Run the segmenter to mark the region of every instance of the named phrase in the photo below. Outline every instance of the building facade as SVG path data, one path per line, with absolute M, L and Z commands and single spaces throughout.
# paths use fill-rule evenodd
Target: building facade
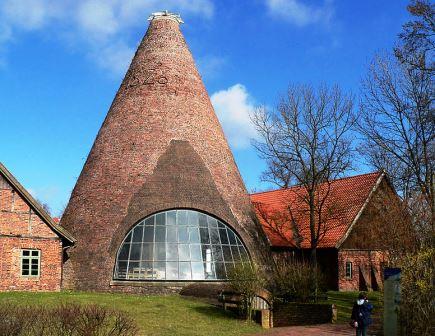
M 96 139 L 72 194 L 60 223 L 78 239 L 76 245 L 69 252 L 69 258 L 65 265 L 64 287 L 74 289 L 143 292 L 147 293 L 178 290 L 190 282 L 217 282 L 226 279 L 228 270 L 234 263 L 247 258 L 261 260 L 267 252 L 266 241 L 252 207 L 249 197 L 207 93 L 179 27 L 181 22 L 178 16 L 165 12 L 152 15 L 149 27 L 135 55 Z
M 0 162 L 0 291 L 59 291 L 61 287 L 63 258 L 64 250 L 74 244 L 74 238 L 60 226 L 55 223 L 42 207 L 38 203 L 21 185 L 7 169 Z

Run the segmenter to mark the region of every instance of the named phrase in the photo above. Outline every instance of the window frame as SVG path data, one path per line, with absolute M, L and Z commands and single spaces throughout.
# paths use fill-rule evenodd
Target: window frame
M 186 208 L 172 208 L 154 213 L 143 218 L 130 228 L 121 243 L 116 254 L 112 277 L 113 281 L 167 282 L 217 282 L 228 281 L 227 268 L 230 264 L 247 261 L 251 263 L 251 256 L 244 242 L 236 230 L 225 222 L 214 216 L 196 209 Z M 156 259 L 156 249 L 158 245 L 165 245 L 167 250 L 168 245 L 178 246 L 177 260 L 169 260 L 166 254 L 164 259 Z M 142 268 L 142 263 L 151 264 L 152 272 L 151 277 L 145 276 L 132 277 L 129 270 L 132 263 L 140 263 L 139 268 Z M 141 260 L 131 259 L 132 244 L 142 244 Z M 153 251 L 151 259 L 144 259 L 143 244 L 151 244 Z M 216 259 L 216 248 L 221 250 L 223 254 L 223 246 L 228 247 L 226 252 L 231 259 Z M 133 242 L 135 229 L 143 225 L 142 242 Z M 180 259 L 179 248 L 184 245 L 189 247 L 189 258 L 185 260 Z M 164 241 L 156 240 L 158 225 L 166 228 Z M 177 277 L 168 276 L 168 264 L 177 264 Z M 201 260 L 192 259 L 192 248 L 199 247 L 202 253 Z M 153 239 L 145 240 L 145 230 L 146 226 L 153 226 Z M 167 233 L 169 228 L 175 228 L 177 239 L 173 241 L 168 241 Z M 189 265 L 190 273 L 187 278 L 183 278 L 181 268 L 184 264 Z M 187 241 L 180 239 L 180 230 L 186 228 L 188 237 Z M 128 245 L 128 253 L 123 255 L 128 259 L 120 259 L 120 255 L 124 245 Z M 199 263 L 203 263 L 204 276 L 199 275 Z M 223 277 L 218 277 L 216 266 L 221 266 L 221 270 Z M 164 272 L 163 278 L 155 275 L 155 270 Z M 203 230 L 207 231 L 207 239 L 203 241 Z M 216 243 L 212 241 L 212 230 L 216 235 Z M 164 218 L 164 222 L 158 222 L 158 216 Z M 225 242 L 221 243 L 221 235 L 225 235 Z M 237 255 L 233 255 L 233 248 L 237 249 Z M 195 232 L 195 240 L 191 241 L 193 232 Z M 120 263 L 124 264 L 121 272 Z M 157 269 L 164 266 L 164 270 Z M 194 272 L 194 266 L 198 268 Z M 172 220 L 168 221 L 170 216 Z
M 353 277 L 353 262 L 349 261 L 346 261 L 345 264 L 345 275 L 346 279 L 352 279 Z M 349 273 L 348 271 L 349 269 Z
M 20 276 L 24 278 L 39 278 L 41 275 L 41 250 L 32 248 L 22 248 L 20 251 Z M 29 266 L 28 272 L 30 273 L 26 275 L 24 274 L 23 273 L 23 261 L 25 260 L 29 260 L 28 264 Z M 32 274 L 32 260 L 37 260 L 37 274 Z M 25 251 L 29 251 L 29 255 L 27 256 L 23 255 Z M 37 256 L 32 255 L 32 252 L 36 252 L 34 251 L 38 252 Z

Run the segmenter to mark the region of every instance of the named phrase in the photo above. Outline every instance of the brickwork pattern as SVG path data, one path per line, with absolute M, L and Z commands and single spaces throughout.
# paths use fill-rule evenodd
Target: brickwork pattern
M 145 36 L 140 45 L 100 130 L 76 185 L 60 224 L 73 234 L 78 242 L 70 252 L 70 259 L 65 265 L 65 287 L 70 288 L 101 290 L 110 290 L 116 252 L 126 232 L 140 219 L 158 211 L 179 207 L 191 208 L 211 214 L 222 219 L 239 233 L 253 256 L 260 258 L 260 244 L 265 242 L 240 175 L 191 54 L 175 21 L 163 18 L 152 21 Z
M 11 186 L 7 185 L 3 179 L 0 190 L 0 291 L 9 291 L 13 290 L 22 291 L 56 291 L 60 290 L 62 271 L 62 244 L 61 240 L 32 209 Z M 37 249 L 41 251 L 40 277 L 27 277 L 21 276 L 20 270 L 21 256 L 21 249 Z

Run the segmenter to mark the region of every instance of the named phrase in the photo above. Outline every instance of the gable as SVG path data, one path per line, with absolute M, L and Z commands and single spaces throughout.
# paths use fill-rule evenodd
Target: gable
M 67 231 L 55 223 L 51 217 L 30 194 L 15 178 L 6 168 L 3 164 L 0 163 L 0 235 L 15 236 L 24 236 L 46 238 L 60 238 L 68 244 L 73 244 L 75 240 Z

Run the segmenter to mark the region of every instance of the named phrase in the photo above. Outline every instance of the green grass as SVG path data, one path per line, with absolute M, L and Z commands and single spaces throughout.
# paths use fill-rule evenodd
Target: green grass
M 327 303 L 335 304 L 338 310 L 338 314 L 337 323 L 349 323 L 351 314 L 353 305 L 356 300 L 358 296 L 359 292 L 345 292 L 329 291 Z M 369 302 L 374 305 L 373 318 L 375 323 L 381 320 L 383 311 L 382 309 L 383 305 L 383 298 L 381 292 L 369 292 L 368 295 Z
M 14 302 L 32 305 L 44 305 L 51 306 L 62 302 L 66 303 L 73 302 L 84 304 L 97 304 L 121 310 L 127 313 L 135 319 L 143 335 L 168 335 L 172 336 L 179 335 L 241 335 L 257 333 L 262 330 L 259 325 L 236 319 L 231 312 L 226 312 L 219 308 L 199 300 L 191 299 L 176 295 L 166 296 L 153 296 L 117 294 L 78 292 L 42 293 L 8 292 L 0 294 L 0 305 L 9 302 Z

